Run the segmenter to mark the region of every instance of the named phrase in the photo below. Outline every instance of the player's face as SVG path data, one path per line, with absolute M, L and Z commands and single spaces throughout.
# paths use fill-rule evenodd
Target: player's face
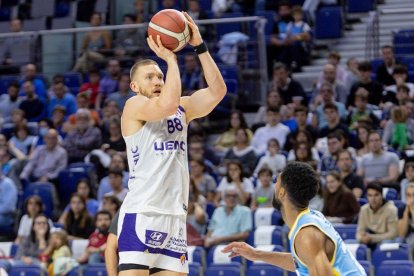
M 157 97 L 160 96 L 161 90 L 164 85 L 163 74 L 159 66 L 152 64 L 148 65 L 144 65 L 137 70 L 136 77 L 132 81 L 130 86 L 133 91 L 149 98 Z

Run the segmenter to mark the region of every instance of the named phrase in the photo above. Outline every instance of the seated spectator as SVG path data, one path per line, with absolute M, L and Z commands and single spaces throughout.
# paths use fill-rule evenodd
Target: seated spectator
M 225 205 L 215 209 L 209 224 L 204 246 L 208 248 L 212 247 L 212 246 L 226 243 L 234 241 L 245 241 L 249 235 L 250 231 L 252 231 L 252 217 L 250 209 L 248 207 L 238 204 L 238 200 L 240 193 L 235 187 L 227 187 L 224 191 L 224 199 Z
M 201 204 L 197 198 L 199 193 L 196 189 L 192 192 L 190 192 L 189 197 L 187 217 L 186 222 L 187 220 L 187 233 L 188 245 L 194 245 L 203 246 L 204 242 L 204 238 L 206 231 L 206 227 L 208 216 L 204 210 L 205 206 Z
M 395 84 L 395 81 L 392 75 L 395 68 L 397 64 L 394 53 L 393 47 L 389 45 L 385 45 L 381 47 L 382 59 L 383 57 L 383 63 L 377 68 L 376 75 L 376 80 L 384 86 L 389 86 Z
M 130 82 L 130 79 L 129 74 L 122 74 L 119 79 L 119 86 L 118 84 L 119 91 L 113 93 L 109 95 L 107 99 L 110 100 L 114 101 L 117 103 L 119 110 L 123 111 L 126 102 L 128 99 L 136 95 L 136 93 L 132 92 L 129 86 Z
M 206 168 L 209 173 L 214 171 L 215 169 L 215 165 L 219 164 L 221 160 L 218 157 L 215 152 L 205 147 L 205 144 L 203 139 L 199 137 L 193 136 L 195 137 L 190 137 L 188 144 L 188 147 L 189 159 L 199 159 L 203 160 L 206 166 Z
M 0 268 L 4 268 L 6 271 L 10 270 L 12 266 L 24 265 L 28 265 L 41 266 L 40 256 L 42 255 L 43 251 L 47 248 L 50 234 L 50 228 L 48 219 L 44 214 L 39 214 L 33 218 L 33 223 L 32 223 L 29 236 L 23 239 L 22 240 L 19 246 L 16 254 L 13 260 L 5 260 L 7 259 L 0 260 Z
M 79 93 L 76 97 L 77 101 L 77 105 L 78 109 L 86 109 L 90 111 L 91 116 L 93 120 L 93 125 L 97 127 L 100 123 L 100 116 L 98 112 L 94 109 L 89 107 L 88 101 L 88 97 L 86 92 L 82 92 L 84 93 Z M 73 114 L 69 116 L 68 120 L 64 122 L 62 129 L 63 132 L 66 133 L 70 132 L 71 130 L 76 129 L 76 114 Z
M 113 196 L 117 197 L 120 202 L 124 202 L 123 201 L 126 196 L 128 192 L 128 189 L 123 186 L 123 170 L 111 169 L 110 168 L 108 176 L 109 178 L 109 183 L 111 190 L 111 191 L 105 194 L 104 197 L 107 196 Z
M 19 167 L 20 163 L 17 159 L 12 157 L 12 150 L 7 147 L 7 145 L 5 146 L 0 146 L 0 175 L 2 175 L 10 178 L 15 185 L 20 189 L 21 188 L 21 184 L 19 180 L 19 176 L 18 176 L 16 171 L 16 167 Z
M 287 136 L 290 132 L 289 128 L 281 123 L 281 115 L 279 109 L 269 108 L 267 111 L 267 125 L 256 130 L 254 134 L 253 139 L 251 144 L 255 149 L 258 155 L 265 153 L 267 148 L 267 143 L 271 138 L 275 138 L 279 141 L 281 149 L 282 147 L 283 149 Z
M 239 161 L 230 160 L 227 164 L 227 173 L 220 183 L 217 188 L 217 192 L 215 201 L 217 206 L 224 204 L 225 194 L 225 190 L 229 187 L 234 187 L 239 195 L 239 202 L 243 205 L 248 204 L 254 191 L 254 188 L 252 183 L 248 178 L 244 177 L 243 167 Z
M 49 99 L 48 108 L 48 116 L 51 117 L 54 109 L 57 105 L 60 105 L 64 107 L 66 111 L 65 118 L 72 114 L 76 112 L 77 108 L 76 104 L 76 100 L 74 96 L 66 90 L 63 81 L 58 81 L 54 83 L 53 84 L 53 90 L 55 95 L 53 96 Z
M 296 123 L 297 127 L 297 128 L 288 135 L 287 138 L 284 149 L 289 152 L 292 149 L 296 139 L 295 139 L 299 131 L 306 131 L 310 134 L 312 139 L 309 141 L 313 146 L 316 141 L 318 137 L 317 135 L 317 131 L 312 125 L 308 124 L 307 119 L 308 115 L 307 110 L 305 107 L 299 106 L 294 109 L 294 119 Z
M 410 91 L 408 86 L 404 84 L 400 85 L 399 84 L 396 88 L 396 105 L 399 106 L 404 106 L 405 102 L 410 101 L 411 96 L 409 95 Z
M 181 73 L 181 77 L 183 93 L 186 95 L 190 94 L 194 91 L 199 89 L 200 87 L 200 82 L 201 72 L 197 55 L 192 53 L 187 53 L 184 57 L 184 69 Z
M 12 112 L 18 108 L 22 100 L 22 99 L 19 95 L 19 86 L 18 82 L 14 82 L 10 83 L 7 89 L 7 94 L 2 94 L 0 97 L 0 121 L 2 117 L 3 122 L 0 122 L 0 127 L 2 123 L 11 123 L 12 117 Z
M 371 183 L 367 187 L 367 192 L 368 204 L 363 205 L 359 214 L 358 224 L 356 237 L 359 242 L 368 245 L 373 248 L 380 242 L 396 238 L 398 234 L 398 220 L 397 209 L 391 201 L 386 201 L 383 197 L 382 185 Z
M 338 158 L 337 161 L 337 165 L 342 181 L 345 185 L 354 195 L 356 199 L 359 199 L 362 195 L 364 191 L 364 186 L 363 179 L 355 173 L 353 172 L 353 168 L 355 163 L 349 150 L 340 150 L 337 154 Z
M 230 116 L 229 124 L 227 129 L 225 132 L 221 133 L 219 137 L 217 139 L 214 144 L 216 150 L 224 152 L 230 149 L 235 145 L 236 131 L 241 128 L 247 130 L 248 134 L 249 142 L 250 142 L 253 136 L 253 133 L 249 130 L 243 114 L 241 111 L 233 111 Z
M 266 207 L 271 208 L 272 206 L 272 201 L 274 193 L 274 186 L 272 182 L 272 178 L 273 174 L 269 167 L 263 167 L 258 174 L 258 183 L 253 194 L 251 203 L 250 207 L 253 212 L 258 208 Z
M 16 207 L 18 196 L 18 192 L 15 185 L 11 179 L 3 175 L 0 170 L 0 195 L 1 193 L 0 200 L 0 229 L 9 227 L 14 224 L 14 219 L 17 205 Z
M 322 138 L 327 137 L 329 134 L 334 132 L 338 130 L 342 130 L 349 138 L 349 130 L 347 126 L 341 122 L 341 120 L 339 116 L 338 109 L 336 105 L 332 103 L 331 103 L 324 105 L 324 115 L 326 119 L 327 123 L 327 125 L 321 129 L 320 129 L 319 133 L 319 137 Z
M 410 184 L 410 183 L 414 182 L 414 162 L 410 161 L 405 164 L 404 173 L 405 174 L 405 178 L 401 180 L 400 187 L 401 187 L 400 191 L 401 199 L 402 202 L 406 203 L 406 192 L 407 188 Z
M 319 188 L 317 193 L 309 202 L 309 208 L 317 211 L 322 212 L 322 211 L 324 207 L 323 188 Z
M 36 148 L 30 156 L 28 162 L 25 166 L 21 174 L 20 173 L 20 178 L 33 182 L 39 181 L 40 182 L 51 182 L 56 183 L 58 180 L 58 176 L 61 171 L 66 168 L 67 164 L 67 153 L 65 149 L 58 144 L 58 140 L 59 134 L 55 129 L 49 129 L 47 134 L 44 137 L 45 145 L 40 146 Z
M 109 169 L 120 170 L 123 172 L 123 185 L 126 189 L 128 187 L 129 173 L 126 169 L 128 169 L 127 168 L 124 157 L 120 154 L 119 153 L 112 155 L 111 160 L 109 165 Z M 109 176 L 104 176 L 106 177 L 102 178 L 99 184 L 98 192 L 97 193 L 97 197 L 98 201 L 101 201 L 106 193 L 110 192 L 111 190 L 109 182 Z
M 85 178 L 82 178 L 78 183 L 76 189 L 76 194 L 83 198 L 84 199 L 86 203 L 86 207 L 87 211 L 90 216 L 90 217 L 94 217 L 97 212 L 99 207 L 99 203 L 98 202 L 94 197 L 93 189 L 92 188 L 89 180 Z M 67 218 L 68 214 L 70 210 L 70 204 L 68 204 L 63 211 L 59 219 L 59 223 L 64 224 Z
M 65 137 L 66 134 L 64 126 L 65 124 L 66 109 L 65 107 L 60 105 L 56 105 L 53 110 L 51 120 L 53 125 L 53 129 L 54 127 L 62 137 Z
M 72 255 L 71 251 L 69 247 L 68 236 L 66 232 L 62 229 L 60 229 L 55 231 L 51 232 L 49 242 L 47 248 L 43 252 L 41 256 L 43 266 L 46 267 L 49 275 L 54 275 L 54 271 L 59 271 L 63 270 L 69 272 L 70 270 L 69 266 L 73 264 L 66 263 L 64 268 L 60 267 L 56 262 L 58 258 L 66 257 L 67 258 L 71 257 Z
M 118 81 L 121 75 L 121 68 L 120 63 L 117 59 L 112 59 L 108 61 L 108 62 L 106 70 L 106 74 L 100 81 L 100 90 L 96 99 L 95 108 L 95 109 L 99 110 L 107 97 L 118 90 Z
M 104 258 L 104 254 L 110 226 L 111 226 L 112 215 L 107 211 L 99 211 L 95 217 L 95 226 L 96 228 L 94 232 L 89 236 L 88 241 L 89 239 L 88 245 L 86 249 L 83 253 L 76 261 L 82 264 L 87 263 L 89 264 L 104 263 L 105 259 Z
M 339 174 L 335 172 L 330 172 L 326 177 L 326 187 L 324 191 L 324 206 L 322 212 L 328 220 L 332 223 L 352 223 L 357 216 L 360 208 L 358 202 L 353 194 L 343 183 Z
M 111 36 L 109 32 L 105 30 L 94 30 L 86 33 L 83 38 L 81 48 L 81 55 L 77 60 L 72 71 L 80 72 L 85 73 L 92 69 L 96 64 L 104 61 L 104 54 L 108 52 L 111 48 Z M 90 18 L 90 23 L 92 27 L 97 27 L 101 25 L 102 21 L 101 14 L 94 11 Z
M 289 78 L 289 73 L 288 69 L 285 64 L 278 62 L 274 64 L 273 69 L 272 90 L 279 91 L 282 101 L 282 103 L 286 105 L 294 102 L 294 100 L 304 105 L 308 104 L 307 103 L 307 97 L 301 84 L 297 81 L 290 77 Z M 281 106 L 278 107 L 282 110 Z
M 47 99 L 50 99 L 55 96 L 55 88 L 54 84 L 60 83 L 64 83 L 63 88 L 65 91 L 70 91 L 69 87 L 68 87 L 64 84 L 65 80 L 65 78 L 63 74 L 55 74 L 52 79 L 52 83 L 47 91 Z M 58 88 L 59 90 L 59 87 Z
M 115 55 L 120 58 L 131 57 L 135 56 L 140 52 L 145 50 L 146 47 L 145 42 L 146 35 L 145 28 L 131 28 L 129 29 L 122 29 L 117 31 L 116 38 L 114 42 Z M 137 20 L 136 16 L 132 14 L 124 14 L 123 17 L 123 25 L 131 24 L 135 24 Z
M 9 142 L 9 148 L 12 147 L 13 149 L 12 151 L 15 156 L 19 159 L 24 159 L 28 158 L 29 154 L 30 156 L 34 150 L 37 141 L 36 140 L 36 136 L 29 135 L 29 130 L 27 126 L 28 125 L 23 124 L 21 125 L 16 126 L 15 133 L 10 139 Z M 24 157 L 22 158 L 18 155 L 23 155 Z
M 392 75 L 395 81 L 395 84 L 385 87 L 383 94 L 385 99 L 384 98 L 384 102 L 388 101 L 393 103 L 397 103 L 396 95 L 398 86 L 403 85 L 405 85 L 409 90 L 409 96 L 410 98 L 414 97 L 414 83 L 407 82 L 408 80 L 408 71 L 406 66 L 405 65 L 397 64 L 394 69 Z
M 404 206 L 398 210 L 398 234 L 401 239 L 408 244 L 411 250 L 414 248 L 414 220 L 413 222 L 414 214 L 414 183 L 410 183 L 404 191 L 404 196 L 406 200 Z
M 70 208 L 64 222 L 64 228 L 67 232 L 70 240 L 77 239 L 87 239 L 94 230 L 93 225 L 93 219 L 88 213 L 86 206 L 86 202 L 84 198 L 77 194 L 72 194 L 70 201 Z
M 287 110 L 287 106 L 283 105 L 283 101 L 278 90 L 274 89 L 271 90 L 267 92 L 266 104 L 261 106 L 260 107 L 257 112 L 254 120 L 254 124 L 253 129 L 260 127 L 265 125 L 267 109 L 270 108 L 279 108 L 281 114 L 286 114 Z
M 101 148 L 104 152 L 110 156 L 111 156 L 116 153 L 119 153 L 126 157 L 126 145 L 121 132 L 121 122 L 119 118 L 114 116 L 115 117 L 112 117 L 109 123 L 109 135 L 103 137 L 103 144 Z
M 24 84 L 29 81 L 33 84 L 33 89 L 34 93 L 40 100 L 40 101 L 44 102 L 47 100 L 46 85 L 43 79 L 39 78 L 37 75 L 37 70 L 36 65 L 32 64 L 27 64 L 26 66 L 22 67 L 22 74 L 23 76 L 19 83 L 20 84 L 20 88 L 19 95 L 22 96 L 25 94 L 25 89 Z
M 268 147 L 266 152 L 265 155 L 260 158 L 256 167 L 254 171 L 254 175 L 258 175 L 259 171 L 263 168 L 266 167 L 272 171 L 272 174 L 276 175 L 280 173 L 284 168 L 286 165 L 286 158 L 284 155 L 279 153 L 280 152 L 280 148 L 279 143 L 277 139 L 270 139 L 268 142 Z
M 363 177 L 365 186 L 371 183 L 376 183 L 385 186 L 394 186 L 397 182 L 399 174 L 399 160 L 398 156 L 394 153 L 383 150 L 381 140 L 380 134 L 376 132 L 371 132 L 368 137 L 369 141 L 370 153 L 363 156 L 361 161 L 358 167 L 358 175 Z
M 404 107 L 394 106 L 391 111 L 391 119 L 386 124 L 382 138 L 382 142 L 389 145 L 393 148 L 399 151 L 403 151 L 410 148 L 414 141 L 414 120 L 408 117 L 407 111 Z
M 205 164 L 204 164 L 203 160 L 198 159 L 190 160 L 190 174 L 191 178 L 194 182 L 198 191 L 205 197 L 208 202 L 213 202 L 215 198 L 216 193 L 215 193 L 217 185 L 216 181 L 214 179 L 211 175 L 206 172 Z
M 101 133 L 99 129 L 91 125 L 91 120 L 92 120 L 90 111 L 86 109 L 79 109 L 76 113 L 76 128 L 68 133 L 63 143 L 64 148 L 66 149 L 68 153 L 69 163 L 82 162 L 86 155 L 92 150 L 100 147 L 102 139 Z
M 328 148 L 328 152 L 324 154 L 324 155 L 321 160 L 320 167 L 320 171 L 322 176 L 325 177 L 329 172 L 334 171 L 338 171 L 337 162 L 338 156 L 338 152 L 342 150 L 343 150 L 342 145 L 340 141 L 340 137 L 338 133 L 334 132 L 335 133 L 330 133 L 327 138 Z
M 103 108 L 101 112 L 102 117 L 100 121 L 100 128 L 102 131 L 103 135 L 109 135 L 109 126 L 112 119 L 114 117 L 120 118 L 121 116 L 121 109 L 120 111 L 118 105 L 115 100 L 107 99 L 104 104 Z
M 327 64 L 333 65 L 335 68 L 336 77 L 335 75 L 336 82 L 337 81 L 343 84 L 346 84 L 347 82 L 348 73 L 346 71 L 340 64 L 341 59 L 341 55 L 337 52 L 330 52 L 328 55 L 327 60 Z M 324 81 L 324 72 L 321 72 L 319 76 L 318 81 L 319 85 L 321 85 Z
M 254 149 L 250 144 L 247 129 L 239 128 L 235 134 L 236 138 L 235 139 L 235 145 L 230 149 L 226 153 L 223 158 L 224 163 L 229 160 L 238 160 L 243 166 L 244 171 L 247 175 L 251 175 L 256 167 L 257 161 L 257 157 Z
M 322 81 L 317 83 L 316 88 L 316 102 L 318 102 L 318 91 L 320 94 L 320 91 L 325 83 L 330 84 L 332 88 L 331 89 L 333 93 L 333 100 L 334 100 L 343 104 L 345 104 L 349 93 L 350 92 L 346 90 L 346 86 L 341 82 L 337 79 L 337 74 L 336 76 L 337 67 L 334 65 L 329 63 L 324 66 L 323 70 Z
M 313 158 L 312 150 L 311 146 L 307 143 L 303 142 L 299 142 L 295 144 L 294 153 L 293 159 L 289 159 L 289 161 L 294 161 L 307 163 L 313 168 L 316 170 L 318 165 L 318 161 Z
M 364 155 L 369 153 L 370 151 L 369 146 L 369 142 L 368 138 L 369 134 L 372 129 L 372 128 L 365 123 L 360 123 L 359 121 L 356 131 L 357 131 L 357 135 L 359 146 L 358 150 L 357 151 L 357 155 L 358 157 L 362 157 Z
M 368 91 L 363 88 L 358 88 L 355 94 L 354 103 L 355 107 L 351 109 L 348 115 L 347 121 L 347 125 L 348 125 L 351 131 L 357 129 L 359 121 L 370 121 L 373 129 L 377 129 L 380 125 L 380 121 L 376 115 L 367 107 L 368 101 Z
M 118 212 L 120 208 L 122 203 L 120 202 L 116 196 L 110 195 L 108 196 L 104 196 L 103 201 L 101 212 L 102 211 L 104 210 L 109 212 L 113 217 Z
M 313 141 L 311 135 L 308 131 L 304 130 L 299 130 L 294 138 L 293 148 L 288 152 L 288 154 L 287 161 L 291 161 L 295 160 L 295 153 L 296 145 L 299 143 L 306 143 L 310 147 L 312 159 L 318 162 L 319 163 L 320 162 L 320 158 L 318 150 L 314 147 L 315 141 Z
M 22 86 L 25 94 L 25 96 L 22 100 L 19 106 L 19 109 L 23 110 L 26 118 L 28 122 L 36 122 L 45 117 L 46 115 L 46 108 L 43 101 L 38 97 L 35 93 L 33 82 L 28 80 L 28 81 L 23 82 Z
M 96 100 L 98 95 L 100 91 L 100 76 L 101 78 L 99 71 L 95 69 L 93 69 L 89 71 L 89 82 L 87 82 L 83 83 L 79 89 L 79 92 L 77 96 L 77 100 L 78 108 L 84 108 L 95 107 Z M 79 104 L 79 100 L 78 96 L 82 94 L 86 96 L 86 97 L 88 99 L 88 103 L 85 107 L 85 105 L 80 106 Z
M 359 80 L 359 74 L 358 67 L 359 63 L 356 57 L 350 57 L 347 61 L 346 63 L 347 67 L 345 71 L 346 77 L 345 81 L 343 82 L 346 87 L 346 91 L 350 91 L 351 86 Z

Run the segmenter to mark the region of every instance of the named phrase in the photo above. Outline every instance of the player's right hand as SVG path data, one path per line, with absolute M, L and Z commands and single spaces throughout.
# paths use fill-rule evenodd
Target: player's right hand
M 231 258 L 239 256 L 241 256 L 249 260 L 254 261 L 258 260 L 257 251 L 256 249 L 244 242 L 233 242 L 228 245 L 221 251 L 224 253 L 232 253 L 228 256 Z
M 155 42 L 153 37 L 150 35 L 147 39 L 148 44 L 152 51 L 160 58 L 167 62 L 172 59 L 172 60 L 176 60 L 176 55 L 170 50 L 163 46 L 161 39 L 159 35 L 157 35 L 156 40 L 157 38 L 157 42 Z

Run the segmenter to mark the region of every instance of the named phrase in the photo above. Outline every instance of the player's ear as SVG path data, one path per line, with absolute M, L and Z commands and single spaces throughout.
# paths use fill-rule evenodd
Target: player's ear
M 281 187 L 280 188 L 278 192 L 278 197 L 281 201 L 282 200 L 286 197 L 287 193 L 285 188 L 283 186 Z
M 138 86 L 136 82 L 135 81 L 131 81 L 133 82 L 130 82 L 130 87 L 132 91 L 137 92 L 138 90 Z

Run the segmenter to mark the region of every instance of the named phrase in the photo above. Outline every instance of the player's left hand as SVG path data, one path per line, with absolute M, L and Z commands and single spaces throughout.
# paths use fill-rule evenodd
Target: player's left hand
M 244 242 L 233 242 L 228 245 L 221 251 L 224 253 L 232 253 L 228 256 L 231 258 L 239 256 L 241 256 L 249 260 L 254 261 L 258 260 L 257 251 L 256 249 Z
M 188 12 L 182 12 L 185 17 L 186 17 L 189 28 L 190 26 L 191 32 L 191 37 L 189 43 L 192 47 L 200 45 L 203 41 L 203 40 L 199 31 L 198 27 L 195 23 L 193 19 L 186 13 Z

